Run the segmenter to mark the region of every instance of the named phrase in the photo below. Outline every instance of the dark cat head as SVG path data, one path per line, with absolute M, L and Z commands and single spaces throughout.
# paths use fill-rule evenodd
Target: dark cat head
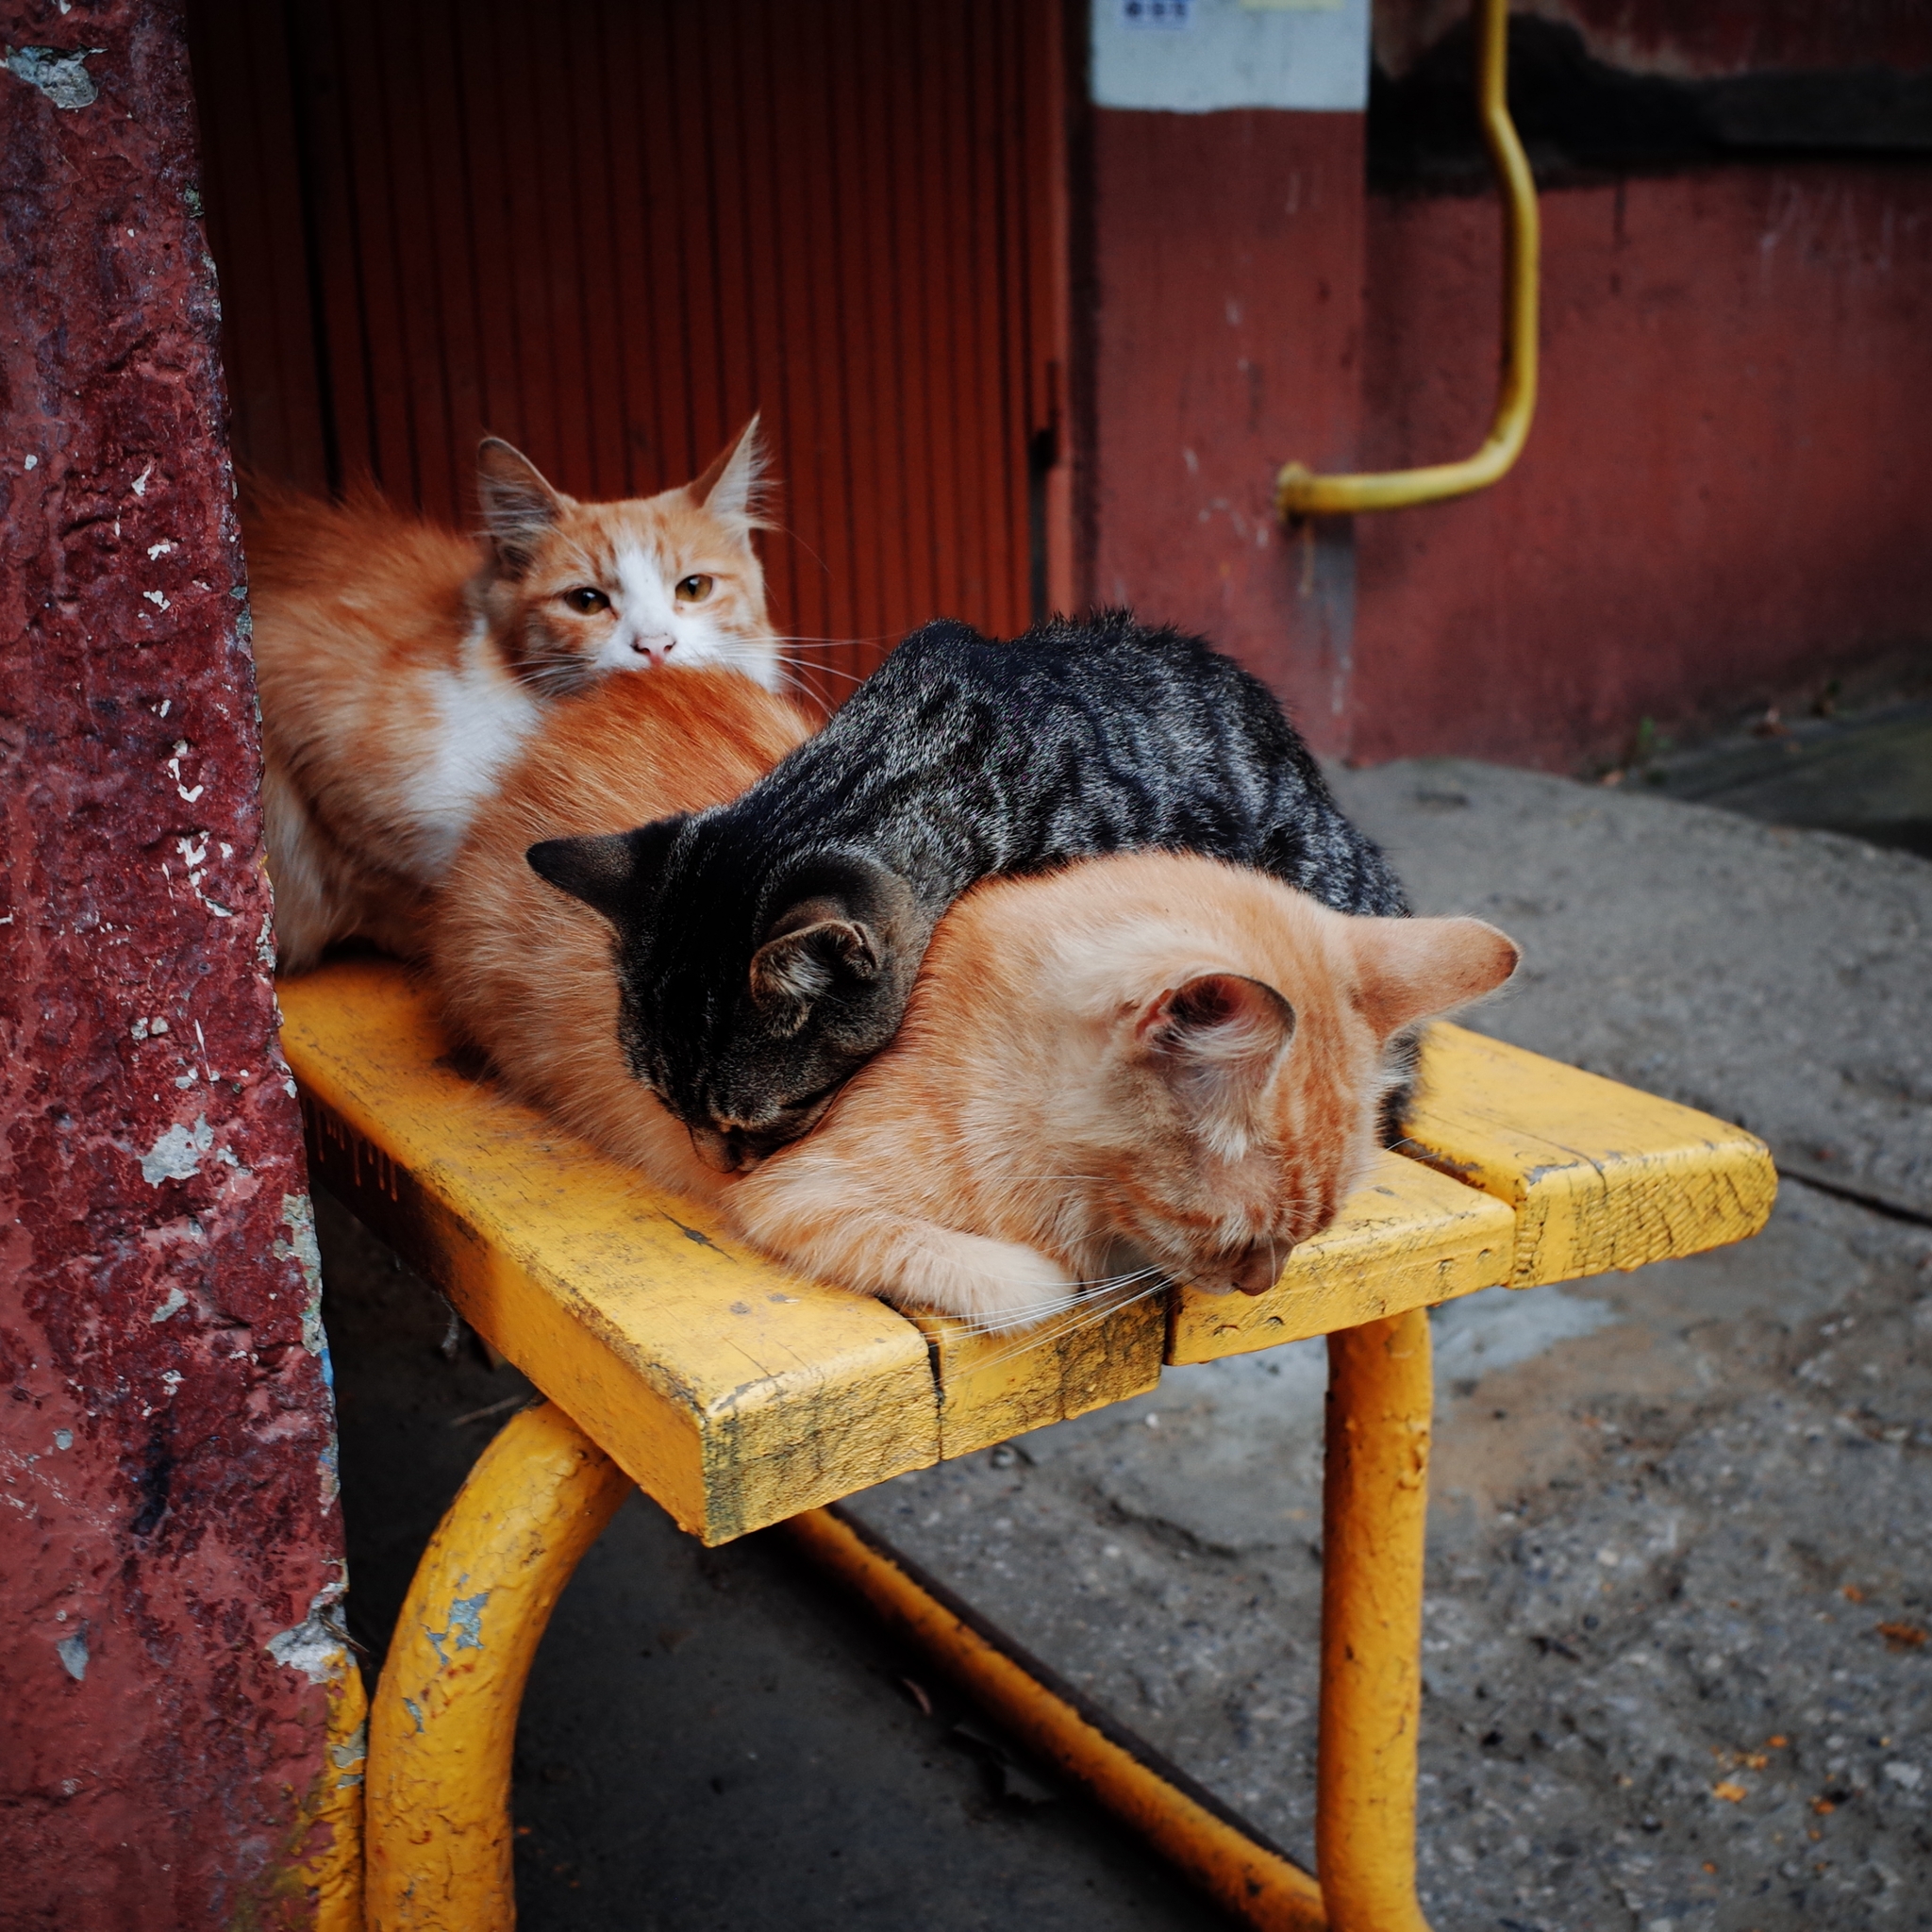
M 891 1040 L 931 929 L 905 881 L 866 856 L 830 850 L 791 864 L 756 899 L 734 879 L 708 879 L 711 855 L 704 818 L 667 819 L 621 835 L 549 840 L 529 848 L 527 861 L 543 879 L 602 913 L 616 930 L 621 1037 L 631 1069 L 687 1126 L 700 1154 L 728 1173 L 807 1132 L 851 1073 Z M 681 908 L 675 927 L 658 916 L 665 903 Z M 681 908 L 703 908 L 694 921 Z

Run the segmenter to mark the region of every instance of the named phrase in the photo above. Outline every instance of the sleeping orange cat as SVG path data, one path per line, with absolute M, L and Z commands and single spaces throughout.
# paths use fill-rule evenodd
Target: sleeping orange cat
M 644 500 L 585 504 L 558 491 L 511 446 L 491 438 L 478 451 L 483 541 L 397 511 L 370 490 L 332 504 L 258 483 L 245 493 L 242 518 L 265 755 L 263 801 L 280 970 L 304 970 L 331 941 L 360 934 L 408 958 L 418 952 L 424 902 L 465 836 L 473 811 L 554 702 L 614 673 L 688 664 L 727 666 L 771 687 L 783 675 L 755 550 L 760 458 L 756 419 L 694 482 Z
M 1296 1243 L 1326 1225 L 1374 1151 L 1391 1042 L 1415 1023 L 1491 991 L 1515 968 L 1517 947 L 1475 919 L 1369 918 L 1337 913 L 1270 876 L 1198 857 L 1156 852 L 1087 859 L 1052 874 L 987 882 L 965 895 L 940 924 L 898 1036 L 841 1091 L 812 1133 L 750 1169 L 725 1175 L 698 1158 L 686 1130 L 632 1073 L 640 1043 L 623 1040 L 610 925 L 535 875 L 524 854 L 539 839 L 615 830 L 731 797 L 806 733 L 805 719 L 787 702 L 726 674 L 672 674 L 558 706 L 476 820 L 437 901 L 430 955 L 447 1017 L 491 1058 L 509 1085 L 663 1187 L 714 1204 L 747 1241 L 787 1266 L 905 1304 L 970 1317 L 988 1329 L 1022 1327 L 1066 1308 L 1092 1281 L 1143 1269 L 1218 1291 L 1262 1291 Z

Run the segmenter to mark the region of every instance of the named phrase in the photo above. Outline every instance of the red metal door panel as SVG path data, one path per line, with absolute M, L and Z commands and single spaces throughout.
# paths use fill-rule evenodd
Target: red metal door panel
M 195 34 L 217 257 L 223 274 L 238 444 L 262 469 L 309 481 L 371 474 L 393 495 L 448 517 L 469 516 L 472 448 L 485 431 L 515 441 L 563 487 L 585 496 L 645 493 L 691 476 L 754 408 L 762 411 L 782 489 L 766 554 L 775 616 L 835 690 L 916 624 L 944 612 L 1010 634 L 1044 601 L 1071 601 L 1064 486 L 1041 473 L 1058 453 L 1065 335 L 1061 9 L 1023 0 L 569 0 L 540 14 L 495 0 L 294 0 L 279 12 L 234 0 L 200 0 Z

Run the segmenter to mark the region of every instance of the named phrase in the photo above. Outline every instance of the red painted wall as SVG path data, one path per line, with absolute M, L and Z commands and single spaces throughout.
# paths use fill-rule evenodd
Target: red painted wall
M 1365 759 L 1449 751 L 1557 768 L 1621 754 L 1644 715 L 1665 724 L 1732 714 L 1932 637 L 1932 166 L 1816 164 L 1741 167 L 1544 193 L 1543 371 L 1539 415 L 1523 460 L 1496 489 L 1453 504 L 1357 521 L 1356 661 L 1348 750 Z M 1485 199 L 1371 199 L 1362 458 L 1375 467 L 1440 459 L 1475 446 L 1491 410 L 1499 268 L 1497 211 Z
M 1703 0 L 1692 8 L 1677 0 L 1512 0 L 1512 16 L 1535 15 L 1576 26 L 1592 53 L 1629 71 L 1688 76 L 1883 65 L 1909 71 L 1932 65 L 1932 12 L 1919 0 Z M 1388 70 L 1399 72 L 1426 47 L 1470 18 L 1468 0 L 1375 0 L 1372 18 L 1376 58 Z
M 321 1757 L 325 1690 L 310 1677 L 342 1657 L 311 1612 L 340 1581 L 330 1408 L 322 1368 L 298 1116 L 276 1047 L 257 800 L 258 753 L 216 357 L 217 316 L 194 189 L 193 127 L 178 8 L 163 0 L 112 0 L 70 13 L 48 0 L 0 7 L 6 46 L 97 49 L 63 108 L 13 72 L 0 72 L 0 785 L 7 856 L 0 913 L 0 1660 L 6 1739 L 0 1750 L 0 1920 L 87 1932 L 301 1923 L 305 1902 L 285 1876 Z
M 1271 511 L 1274 475 L 1292 456 L 1319 467 L 1351 462 L 1358 429 L 1364 258 L 1362 117 L 1241 110 L 1204 114 L 1096 110 L 1092 129 L 1094 293 L 1091 544 L 1084 587 L 1100 603 L 1123 603 L 1212 636 L 1283 692 L 1320 748 L 1342 749 L 1351 685 L 1352 564 L 1345 527 L 1285 538 Z
M 1499 215 L 1492 196 L 1370 196 L 1363 186 L 1358 117 L 1274 112 L 1190 115 L 1097 110 L 1093 118 L 1093 513 L 1091 592 L 1204 629 L 1272 679 L 1321 750 L 1368 759 L 1452 752 L 1561 768 L 1622 757 L 1642 717 L 1680 729 L 1815 691 L 1831 676 L 1932 642 L 1932 165 L 1923 161 L 1754 163 L 1545 192 L 1541 402 L 1524 458 L 1495 490 L 1451 505 L 1364 518 L 1284 539 L 1268 515 L 1269 484 L 1282 460 L 1391 468 L 1465 455 L 1479 443 L 1492 405 L 1499 307 Z

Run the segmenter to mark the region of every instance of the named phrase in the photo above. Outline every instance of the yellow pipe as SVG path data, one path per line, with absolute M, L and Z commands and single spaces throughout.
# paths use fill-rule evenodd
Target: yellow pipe
M 368 1932 L 432 1927 L 432 1932 L 510 1932 L 515 1921 L 509 1801 L 511 1757 L 518 1713 L 531 1661 L 558 1597 L 579 1560 L 633 1486 L 621 1471 L 558 1407 L 546 1403 L 517 1413 L 487 1447 L 442 1521 L 417 1568 L 371 1708 L 365 1814 L 366 1873 L 364 1902 Z
M 1507 107 L 1507 0 L 1475 0 L 1477 50 L 1476 103 L 1483 137 L 1498 179 L 1505 217 L 1504 309 L 1501 369 L 1496 410 L 1489 435 L 1476 453 L 1465 460 L 1389 473 L 1316 475 L 1298 463 L 1285 465 L 1277 478 L 1274 503 L 1281 518 L 1339 515 L 1403 508 L 1458 496 L 1492 485 L 1510 469 L 1524 446 L 1534 411 L 1537 384 L 1540 227 L 1534 178 Z
M 1430 1334 L 1426 1308 L 1416 1309 L 1331 1335 L 1324 1480 L 1322 1670 L 1316 1834 L 1318 1870 L 1333 1932 L 1428 1932 L 1415 1892 L 1415 1806 L 1424 1539 L 1432 1404 Z
M 1324 1932 L 1323 1895 L 1312 1876 L 1240 1828 L 1209 1796 L 1122 1731 L 1031 1659 L 1000 1643 L 964 1609 L 857 1529 L 841 1512 L 817 1508 L 790 1519 L 785 1526 L 810 1557 L 862 1596 L 886 1623 L 932 1657 L 958 1685 L 1039 1757 L 1084 1788 L 1233 1915 L 1264 1932 Z

